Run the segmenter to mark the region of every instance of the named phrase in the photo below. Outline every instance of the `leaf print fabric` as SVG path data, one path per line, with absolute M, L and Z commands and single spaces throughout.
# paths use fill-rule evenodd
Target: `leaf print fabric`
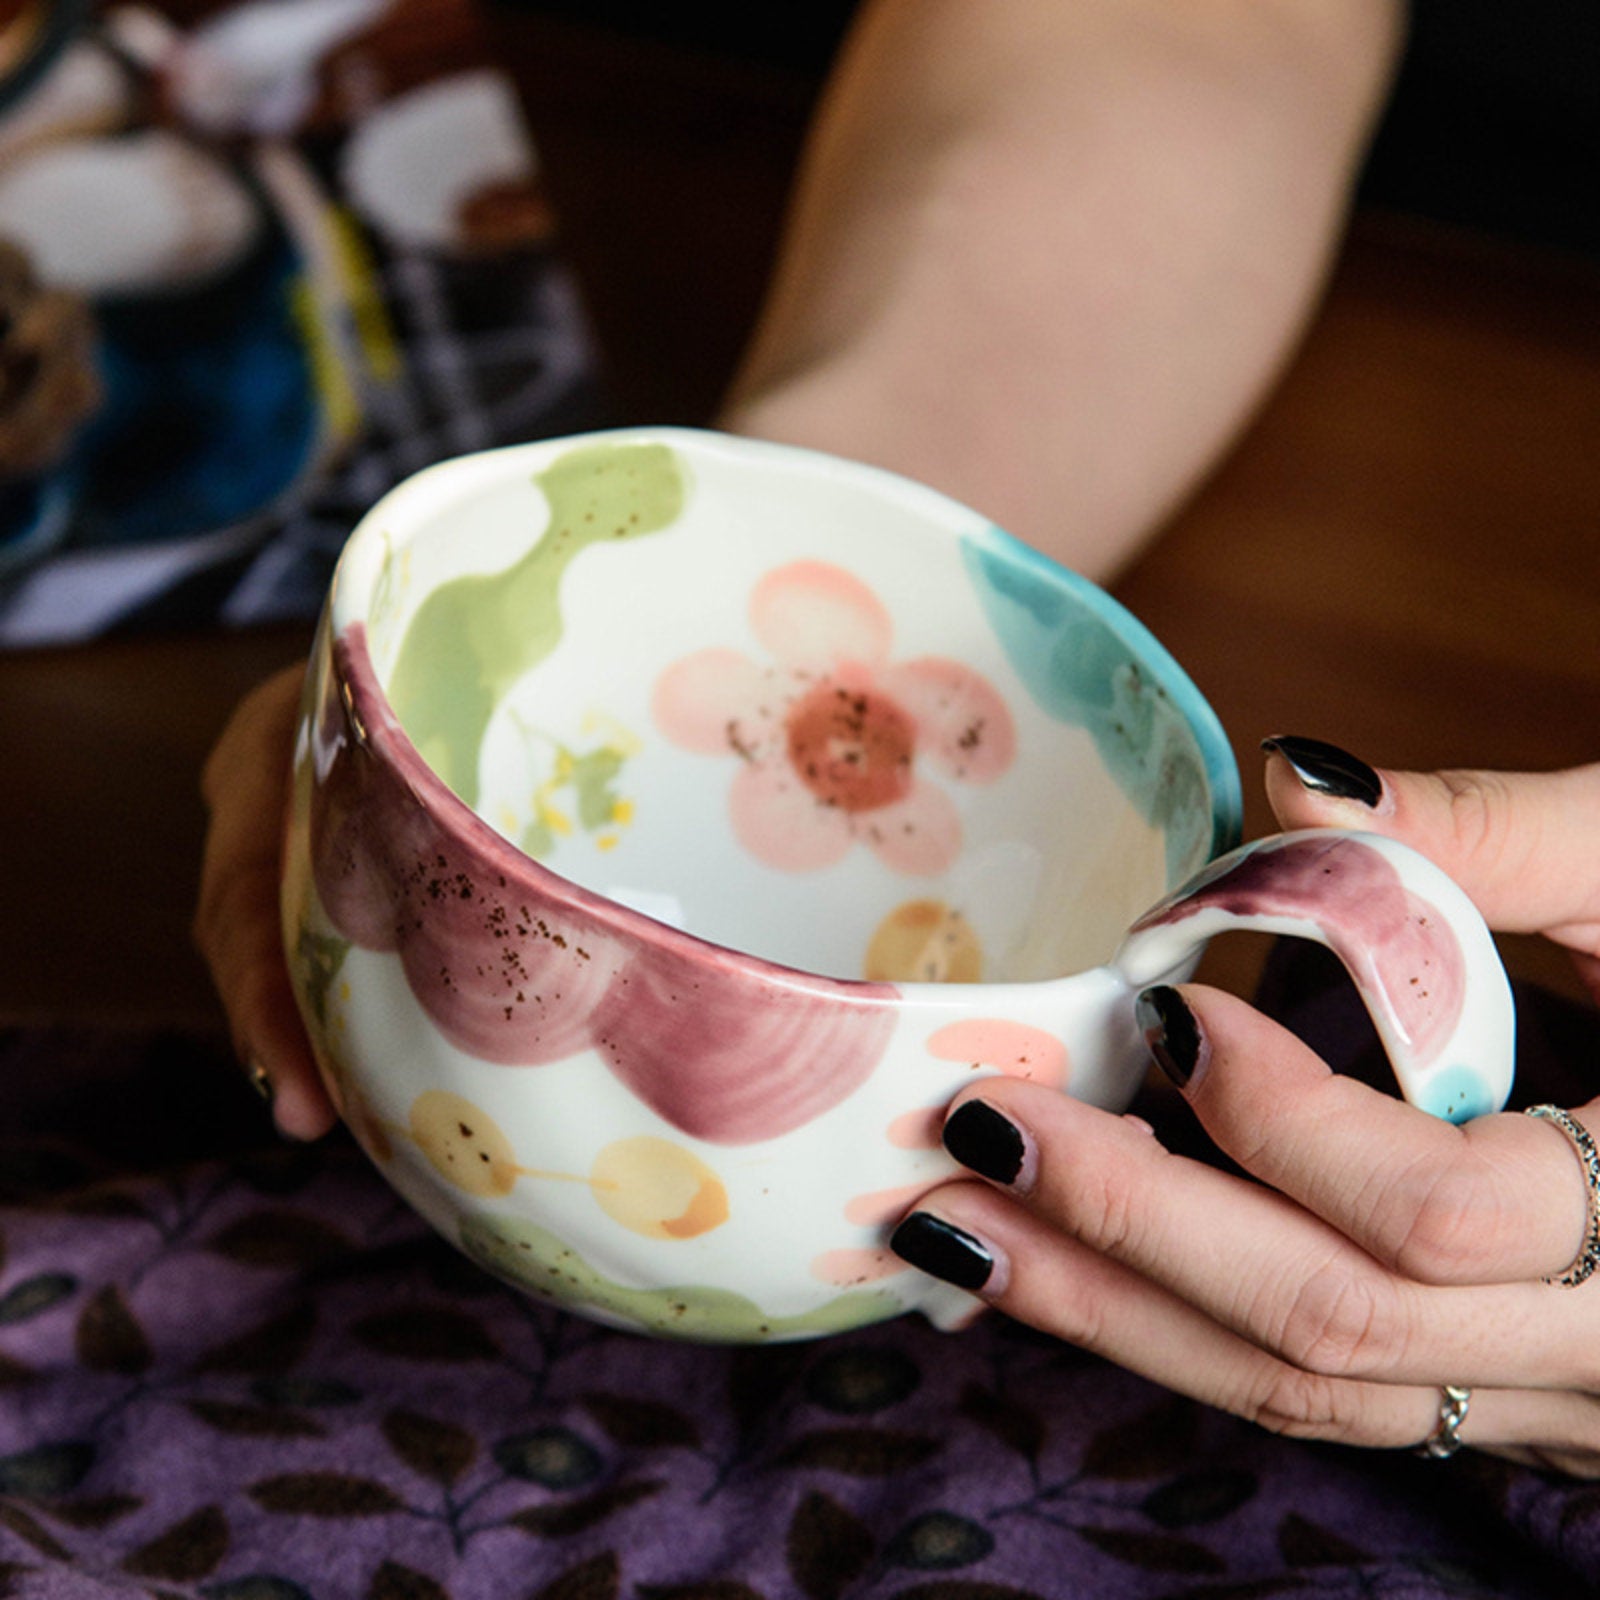
M 736 1348 L 658 1342 L 593 1326 L 514 1293 L 453 1252 L 397 1200 L 346 1136 L 309 1148 L 277 1144 L 218 1046 L 182 1037 L 135 1039 L 57 1032 L 0 1034 L 0 1595 L 25 1600 L 507 1600 L 1155 1600 L 1291 1595 L 1539 1598 L 1589 1593 L 1600 1564 L 1600 1499 L 1593 1490 L 1464 1453 L 1444 1468 L 1409 1457 L 1324 1449 L 1271 1437 L 993 1316 L 954 1336 L 912 1318 L 813 1343 Z M 1563 1013 L 1547 1029 L 1570 1045 L 1594 1021 Z M 1573 1085 L 1528 1071 L 1530 1089 L 1573 1098 Z M 1529 1049 L 1547 1035 L 1525 996 Z M 1364 1040 L 1351 1002 L 1349 1039 Z

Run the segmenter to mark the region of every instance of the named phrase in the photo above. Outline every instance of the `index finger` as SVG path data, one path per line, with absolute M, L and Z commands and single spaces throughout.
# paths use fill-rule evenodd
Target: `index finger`
M 1295 1036 L 1236 997 L 1197 985 L 1153 995 L 1166 1029 L 1194 1028 L 1194 1037 L 1182 1052 L 1192 1067 L 1182 1091 L 1213 1140 L 1251 1174 L 1304 1206 L 1393 1270 L 1416 1282 L 1442 1284 L 1506 1283 L 1558 1275 L 1572 1265 L 1585 1240 L 1588 1211 L 1583 1171 L 1559 1129 L 1520 1115 L 1494 1115 L 1456 1126 L 1333 1071 Z
M 1346 779 L 1339 794 L 1320 786 L 1303 753 L 1309 747 L 1354 763 L 1349 754 L 1303 739 L 1268 740 L 1267 792 L 1275 813 L 1284 827 L 1343 825 L 1383 833 L 1407 842 L 1441 866 L 1474 900 L 1491 926 L 1503 931 L 1546 932 L 1577 949 L 1595 950 L 1600 928 L 1600 763 L 1555 772 L 1515 773 L 1484 771 L 1407 772 L 1358 764 L 1366 781 L 1359 798 L 1353 797 L 1354 781 Z

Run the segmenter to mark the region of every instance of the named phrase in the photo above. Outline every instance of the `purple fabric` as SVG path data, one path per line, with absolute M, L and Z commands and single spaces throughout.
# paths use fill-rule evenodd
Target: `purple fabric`
M 822 1343 L 741 1351 L 656 1343 L 568 1319 L 495 1284 L 430 1235 L 341 1137 L 309 1149 L 277 1144 L 213 1045 L 188 1038 L 120 1039 L 58 1031 L 0 1036 L 0 1595 L 59 1600 L 130 1594 L 230 1600 L 488 1600 L 492 1597 L 812 1600 L 1330 1596 L 1568 1596 L 1593 1591 L 1600 1568 L 1600 1491 L 1464 1453 L 1449 1464 L 1279 1440 L 993 1316 L 955 1336 L 910 1319 Z M 1315 969 L 1274 976 L 1277 1002 L 1347 1060 L 1368 1049 L 1346 994 Z M 1595 1061 L 1593 1016 L 1524 999 L 1525 1051 Z M 1181 1110 L 1163 1134 L 1188 1138 Z

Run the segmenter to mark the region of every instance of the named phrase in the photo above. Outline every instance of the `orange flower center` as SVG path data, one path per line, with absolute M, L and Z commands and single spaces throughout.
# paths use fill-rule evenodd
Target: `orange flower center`
M 875 692 L 828 681 L 813 688 L 791 706 L 786 722 L 789 759 L 800 778 L 822 804 L 851 813 L 871 811 L 901 800 L 911 789 L 916 724 L 893 700 Z

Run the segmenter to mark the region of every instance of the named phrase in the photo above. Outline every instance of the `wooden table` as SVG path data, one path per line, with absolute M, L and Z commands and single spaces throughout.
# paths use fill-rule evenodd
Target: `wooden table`
M 1355 228 L 1321 315 L 1284 383 L 1231 457 L 1118 591 L 1188 667 L 1223 719 L 1246 777 L 1246 832 L 1268 831 L 1272 822 L 1257 780 L 1259 738 L 1278 731 L 1327 737 L 1379 764 L 1423 768 L 1469 765 L 1535 770 L 1600 759 L 1600 269 L 1373 217 Z M 1514 972 L 1581 994 L 1565 958 L 1537 939 L 1503 941 Z
M 1246 776 L 1248 830 L 1266 830 L 1255 745 L 1269 732 L 1298 732 L 1334 739 L 1379 764 L 1557 766 L 1600 755 L 1600 269 L 1374 216 L 1358 220 L 1317 322 L 1283 383 L 1228 460 L 1119 587 L 1121 595 L 1188 667 L 1230 731 Z M 0 1020 L 212 1025 L 217 1009 L 188 935 L 203 827 L 197 771 L 231 706 L 252 681 L 304 652 L 308 628 L 244 634 L 126 640 L 0 659 L 5 910 L 0 917 Z M 545 99 L 538 129 L 558 195 L 621 180 L 662 214 L 657 233 L 574 218 L 573 252 L 588 272 L 598 321 L 612 335 L 619 390 L 642 419 L 701 420 L 746 327 L 806 97 L 804 85 L 673 58 L 641 73 L 627 43 L 566 27 L 545 40 L 544 75 L 592 87 Z M 751 143 L 740 165 L 746 231 L 732 234 L 720 200 L 694 192 L 705 143 L 730 137 L 704 97 L 721 93 Z M 655 84 L 656 106 L 595 122 L 610 81 Z M 1515 969 L 1564 984 L 1567 971 L 1529 940 L 1507 945 Z M 1221 942 L 1210 970 L 1244 982 L 1256 955 Z M 673 121 L 691 99 L 699 114 Z

